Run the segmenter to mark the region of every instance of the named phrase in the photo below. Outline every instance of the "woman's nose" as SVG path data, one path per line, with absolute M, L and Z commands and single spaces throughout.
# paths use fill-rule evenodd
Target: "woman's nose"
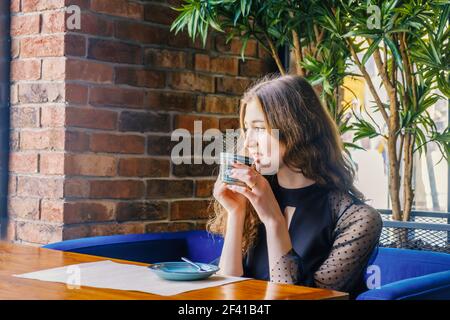
M 248 129 L 245 134 L 244 147 L 248 149 L 249 148 L 256 147 L 257 145 L 257 141 L 254 132 L 254 130 Z

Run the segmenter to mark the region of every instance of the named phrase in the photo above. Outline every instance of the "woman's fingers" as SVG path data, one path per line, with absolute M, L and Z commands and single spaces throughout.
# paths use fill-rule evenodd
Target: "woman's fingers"
M 239 193 L 243 195 L 251 201 L 253 200 L 254 196 L 254 195 L 251 191 L 251 190 L 246 187 L 235 185 L 227 185 L 227 188 L 235 192 Z
M 258 175 L 254 171 L 254 170 L 247 168 L 243 169 L 239 169 L 235 168 L 231 170 L 231 174 L 230 175 L 231 177 L 239 180 L 245 183 L 250 187 L 255 186 L 258 180 Z

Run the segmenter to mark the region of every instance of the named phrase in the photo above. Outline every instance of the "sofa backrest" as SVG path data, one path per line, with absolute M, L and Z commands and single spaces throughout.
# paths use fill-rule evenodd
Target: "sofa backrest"
M 43 246 L 45 248 L 94 255 L 111 258 L 121 259 L 146 263 L 151 263 L 169 261 L 179 261 L 182 255 L 194 261 L 208 263 L 220 256 L 223 243 L 223 238 L 210 234 L 205 231 L 187 231 L 185 232 L 169 232 L 146 234 L 136 234 L 92 237 L 63 241 Z
M 405 279 L 426 275 L 432 273 L 450 270 L 450 254 L 428 251 L 393 248 L 389 248 L 379 247 L 376 255 L 371 264 L 379 267 L 381 282 L 382 285 Z

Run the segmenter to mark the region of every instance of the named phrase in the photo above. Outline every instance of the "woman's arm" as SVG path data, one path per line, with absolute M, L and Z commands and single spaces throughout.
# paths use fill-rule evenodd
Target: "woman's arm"
M 265 223 L 269 261 L 270 273 L 270 282 L 296 284 L 298 277 L 300 264 L 299 258 L 293 250 L 291 241 L 287 225 L 280 214 L 281 218 L 275 219 L 272 221 Z
M 242 253 L 242 241 L 245 216 L 245 212 L 240 213 L 228 213 L 227 217 L 226 234 L 225 232 L 224 242 L 219 265 L 220 270 L 217 274 L 233 276 L 243 276 Z
M 340 208 L 334 233 L 335 237 L 330 254 L 315 273 L 314 276 L 315 286 L 320 287 L 343 291 L 350 291 L 361 274 L 367 266 L 371 254 L 378 244 L 382 228 L 382 222 L 381 217 L 377 210 L 365 204 L 355 204 L 347 198 L 339 199 L 335 198 L 331 201 L 337 204 L 334 206 Z

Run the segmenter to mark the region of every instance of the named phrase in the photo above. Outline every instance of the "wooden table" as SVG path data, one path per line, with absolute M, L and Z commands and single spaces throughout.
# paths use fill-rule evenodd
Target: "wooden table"
M 75 253 L 65 252 L 31 246 L 15 244 L 0 241 L 0 300 L 17 299 L 49 299 L 66 300 L 70 299 L 85 300 L 148 299 L 217 300 L 259 300 L 264 299 L 297 300 L 340 299 L 348 299 L 348 294 L 336 291 L 299 286 L 272 283 L 259 280 L 248 280 L 215 287 L 192 291 L 172 296 L 163 296 L 141 292 L 107 289 L 90 287 L 70 288 L 65 283 L 59 283 L 13 277 L 12 274 L 19 274 L 74 264 L 106 260 L 137 265 L 148 266 L 148 264 Z

